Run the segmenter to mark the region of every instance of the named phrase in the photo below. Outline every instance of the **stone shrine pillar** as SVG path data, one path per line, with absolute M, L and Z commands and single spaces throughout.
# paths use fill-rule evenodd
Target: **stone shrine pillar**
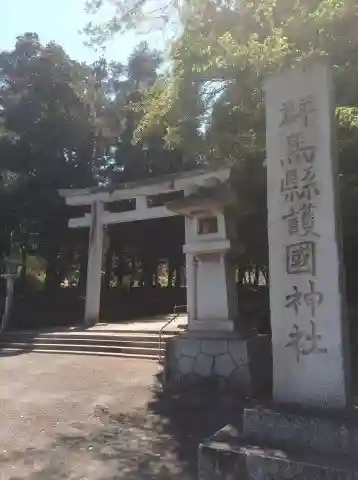
M 168 203 L 167 208 L 185 217 L 185 243 L 183 250 L 186 256 L 187 277 L 188 332 L 170 341 L 167 348 L 166 375 L 169 385 L 179 385 L 189 383 L 196 383 L 210 379 L 218 382 L 222 386 L 229 386 L 236 389 L 242 395 L 250 395 L 259 388 L 265 388 L 270 381 L 270 343 L 268 335 L 254 335 L 241 320 L 238 313 L 238 296 L 234 258 L 239 252 L 235 215 L 236 198 L 230 187 L 229 179 L 221 183 L 217 178 L 209 178 L 205 183 L 187 194 L 183 199 Z M 264 366 L 259 370 L 260 359 Z
M 267 115 L 267 158 L 268 222 L 270 273 L 270 294 L 274 373 L 274 399 L 278 402 L 297 403 L 330 407 L 341 407 L 346 406 L 349 396 L 348 344 L 343 305 L 345 301 L 341 273 L 340 233 L 337 224 L 336 197 L 337 175 L 335 149 L 332 145 L 333 111 L 331 78 L 329 70 L 321 64 L 306 70 L 294 71 L 268 81 L 265 87 Z
M 337 177 L 334 138 L 331 72 L 327 65 L 322 63 L 297 69 L 271 77 L 265 85 L 267 127 L 267 179 L 270 274 L 270 296 L 273 356 L 273 405 L 244 409 L 242 428 L 226 427 L 199 447 L 199 478 L 207 480 L 234 478 L 257 479 L 358 479 L 357 447 L 358 443 L 358 417 L 356 409 L 350 409 L 348 341 L 344 312 L 344 293 L 341 275 L 341 251 L 336 207 L 337 189 Z

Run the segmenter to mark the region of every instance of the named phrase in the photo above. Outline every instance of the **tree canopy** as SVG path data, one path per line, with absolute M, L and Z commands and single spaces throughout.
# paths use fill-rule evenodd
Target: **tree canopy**
M 325 56 L 333 68 L 336 94 L 340 177 L 342 189 L 342 208 L 345 236 L 345 248 L 353 252 L 358 246 L 356 232 L 357 220 L 354 207 L 356 194 L 358 103 L 357 91 L 358 71 L 358 42 L 356 33 L 358 6 L 354 0 L 252 0 L 245 2 L 234 0 L 204 0 L 153 2 L 149 0 L 126 2 L 117 0 L 113 18 L 105 27 L 86 30 L 93 41 L 102 42 L 110 36 L 129 28 L 149 26 L 153 29 L 158 28 L 158 20 L 169 23 L 179 19 L 180 24 L 167 52 L 167 71 L 160 75 L 139 104 L 143 115 L 134 133 L 135 141 L 140 142 L 158 130 L 163 131 L 167 146 L 182 145 L 186 150 L 193 147 L 209 162 L 234 164 L 242 216 L 238 225 L 248 254 L 247 262 L 267 264 L 265 181 L 265 113 L 262 85 L 266 76 L 283 69 L 288 69 L 299 63 L 312 61 Z M 103 4 L 104 2 L 89 2 L 94 12 Z
M 193 0 L 189 2 L 161 2 L 161 7 L 154 2 L 133 0 L 133 2 L 116 2 L 117 9 L 115 15 L 102 31 L 102 37 L 93 39 L 99 41 L 118 31 L 152 21 L 153 29 L 161 12 L 163 21 L 167 20 L 170 12 L 173 18 L 175 11 L 181 22 L 181 31 L 171 45 L 169 53 L 169 74 L 158 78 L 143 102 L 144 116 L 135 133 L 137 139 L 143 138 L 160 124 L 165 127 L 168 141 L 178 141 L 185 138 L 187 121 L 206 120 L 212 148 L 217 149 L 220 156 L 231 156 L 232 149 L 243 148 L 264 148 L 262 132 L 264 113 L 261 89 L 263 79 L 268 74 L 304 61 L 309 61 L 321 56 L 327 56 L 334 67 L 336 76 L 337 102 L 340 106 L 357 106 L 357 95 L 352 80 L 356 75 L 357 53 L 356 24 L 358 16 L 358 8 L 354 0 L 253 0 L 246 2 L 234 0 Z M 90 2 L 94 11 L 104 2 Z M 222 123 L 230 127 L 228 132 L 223 133 Z
M 138 45 L 125 64 L 107 62 L 103 57 L 92 65 L 77 62 L 70 58 L 60 46 L 53 43 L 43 45 L 36 33 L 26 33 L 19 37 L 13 50 L 0 52 L 0 252 L 0 256 L 15 248 L 22 252 L 24 263 L 28 254 L 34 250 L 47 262 L 46 286 L 50 289 L 57 288 L 69 264 L 79 263 L 85 275 L 87 242 L 81 232 L 70 232 L 67 227 L 67 221 L 72 211 L 66 207 L 58 194 L 59 188 L 84 188 L 96 185 L 111 184 L 176 171 L 195 166 L 196 162 L 184 158 L 180 151 L 166 151 L 161 135 L 155 135 L 140 144 L 132 144 L 133 133 L 141 118 L 140 112 L 134 112 L 130 105 L 138 102 L 155 82 L 162 59 L 160 53 L 149 49 L 145 42 Z M 115 258 L 125 255 L 120 250 L 129 251 L 133 258 L 133 235 L 125 234 L 123 240 L 110 250 L 111 259 L 108 263 L 110 271 L 114 269 Z M 150 263 L 140 253 L 134 262 Z M 178 257 L 176 242 L 174 241 L 174 258 Z M 144 249 L 136 241 L 138 253 Z

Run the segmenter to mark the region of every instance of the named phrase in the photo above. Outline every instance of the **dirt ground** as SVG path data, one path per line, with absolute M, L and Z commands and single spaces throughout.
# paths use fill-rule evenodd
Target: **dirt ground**
M 66 479 L 70 480 L 159 479 L 195 480 L 196 476 L 197 445 L 202 440 L 230 421 L 240 418 L 242 407 L 239 400 L 211 397 L 205 394 L 173 396 L 162 392 L 158 379 L 161 370 L 154 361 L 102 357 L 32 353 L 14 356 L 0 356 L 0 480 L 11 480 L 26 479 L 35 480 Z

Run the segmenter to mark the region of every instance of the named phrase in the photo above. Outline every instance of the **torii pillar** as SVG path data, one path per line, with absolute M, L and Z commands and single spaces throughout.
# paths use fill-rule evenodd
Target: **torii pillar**
M 101 279 L 103 252 L 103 222 L 102 218 L 104 210 L 104 204 L 100 201 L 94 201 L 91 206 L 91 220 L 89 237 L 88 260 L 85 307 L 85 316 L 84 323 L 87 328 L 97 323 L 99 319 L 101 292 Z

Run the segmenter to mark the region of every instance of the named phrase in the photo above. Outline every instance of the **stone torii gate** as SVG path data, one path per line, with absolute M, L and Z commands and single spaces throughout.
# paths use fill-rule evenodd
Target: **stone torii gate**
M 66 204 L 70 206 L 91 206 L 91 212 L 86 214 L 82 217 L 69 219 L 69 228 L 90 228 L 88 254 L 88 262 L 85 305 L 85 325 L 89 326 L 99 322 L 102 262 L 104 246 L 104 226 L 109 225 L 150 219 L 170 217 L 178 214 L 167 209 L 165 205 L 151 207 L 148 201 L 149 197 L 183 191 L 183 195 L 188 195 L 208 182 L 217 181 L 222 182 L 227 180 L 230 175 L 230 169 L 211 170 L 206 169 L 191 171 L 180 174 L 172 174 L 140 182 L 132 182 L 123 184 L 115 189 L 104 188 L 73 189 L 59 190 L 60 195 L 65 198 Z M 133 200 L 135 204 L 135 209 L 118 213 L 106 211 L 105 206 L 109 203 L 123 200 Z M 193 287 L 191 283 L 192 277 L 190 270 L 192 266 L 187 264 L 187 296 L 189 319 L 193 310 L 193 301 L 192 297 Z M 186 231 L 188 226 L 186 221 Z
M 85 326 L 94 325 L 99 319 L 103 249 L 103 229 L 105 225 L 181 215 L 185 217 L 185 244 L 183 248 L 186 260 L 188 332 L 178 336 L 168 343 L 166 362 L 166 378 L 169 383 L 177 385 L 215 378 L 221 385 L 227 383 L 240 389 L 241 393 L 249 395 L 270 381 L 270 340 L 268 335 L 258 335 L 249 331 L 238 315 L 238 297 L 236 283 L 236 270 L 231 257 L 237 253 L 238 243 L 235 217 L 233 210 L 236 204 L 235 196 L 230 187 L 230 168 L 197 170 L 146 181 L 126 184 L 114 189 L 98 188 L 79 190 L 61 190 L 60 194 L 70 206 L 91 206 L 91 212 L 79 218 L 73 218 L 68 222 L 71 228 L 90 227 L 85 308 Z M 105 211 L 106 203 L 132 200 L 133 210 L 116 213 Z M 153 203 L 158 206 L 151 206 L 153 197 L 162 195 L 166 200 Z M 177 198 L 168 202 L 168 194 L 183 192 Z

